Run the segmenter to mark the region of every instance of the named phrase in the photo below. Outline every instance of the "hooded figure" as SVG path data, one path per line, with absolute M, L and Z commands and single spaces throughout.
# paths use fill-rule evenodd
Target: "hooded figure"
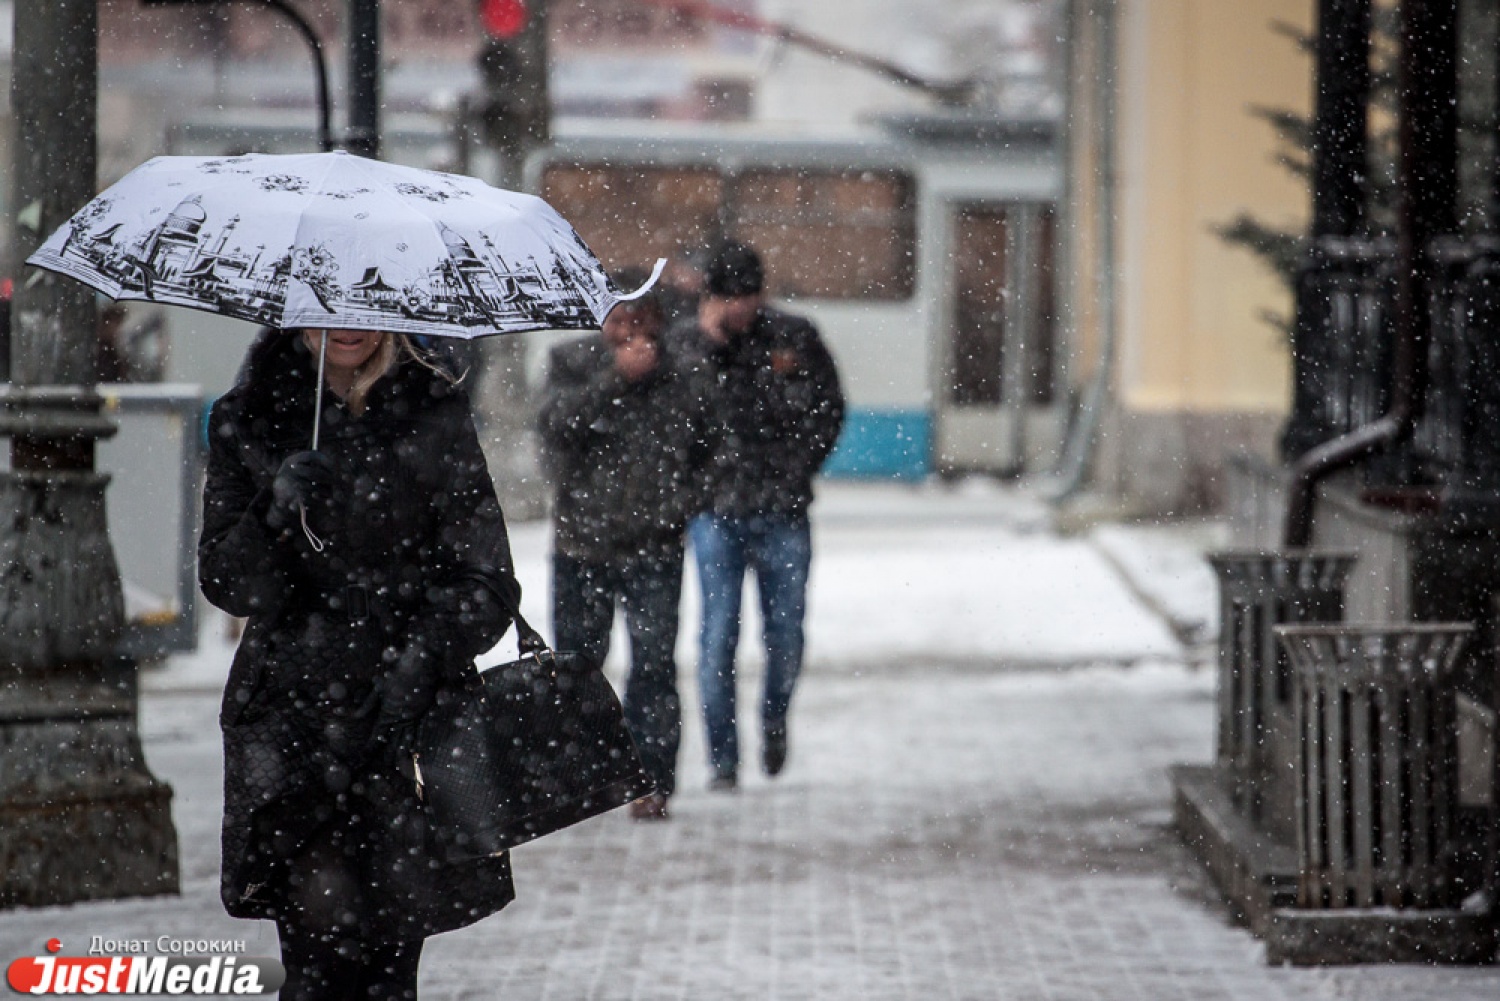
M 430 853 L 409 767 L 412 733 L 424 713 L 446 693 L 478 679 L 472 659 L 500 641 L 519 597 L 504 522 L 472 422 L 468 401 L 452 374 L 394 334 L 328 331 L 328 373 L 318 452 L 305 451 L 313 423 L 318 364 L 308 336 L 269 331 L 251 348 L 237 385 L 212 408 L 199 561 L 199 586 L 214 605 L 249 620 L 230 671 L 221 711 L 225 771 L 221 890 L 230 915 L 277 921 L 288 978 L 282 997 L 415 996 L 417 958 L 423 937 L 468 924 L 504 906 L 514 895 L 507 855 L 447 866 Z

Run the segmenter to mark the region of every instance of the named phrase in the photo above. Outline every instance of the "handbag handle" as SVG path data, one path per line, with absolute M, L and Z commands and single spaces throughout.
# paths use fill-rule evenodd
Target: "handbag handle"
M 542 635 L 529 624 L 518 608 L 512 605 L 511 609 L 516 627 L 518 648 L 521 654 L 539 657 L 552 654 L 552 650 Z
M 467 568 L 463 575 L 485 586 L 501 607 L 511 614 L 517 630 L 518 649 L 523 656 L 541 657 L 552 653 L 550 646 L 542 635 L 530 625 L 521 612 L 518 603 L 519 585 L 513 590 L 502 585 L 502 576 L 493 568 L 485 566 Z

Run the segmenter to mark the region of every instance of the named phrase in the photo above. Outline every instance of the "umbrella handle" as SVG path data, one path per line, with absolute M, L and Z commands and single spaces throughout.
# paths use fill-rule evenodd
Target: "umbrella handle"
M 668 262 L 666 258 L 658 258 L 648 278 L 638 289 L 619 295 L 616 302 L 627 302 L 636 300 L 644 296 L 655 286 Z
M 305 504 L 298 503 L 302 530 L 315 552 L 322 553 L 326 547 L 326 542 L 322 540 L 313 532 L 308 523 Z
M 326 328 L 321 331 L 318 371 L 315 399 L 315 411 L 311 447 L 312 451 L 317 451 L 319 446 L 319 434 L 321 422 L 321 412 L 323 397 L 328 332 Z
M 318 451 L 326 358 L 326 351 L 328 334 L 326 328 L 321 331 L 317 384 L 315 395 L 315 411 L 311 447 L 313 451 Z M 311 529 L 308 524 L 305 505 L 299 504 L 301 525 L 305 535 L 315 551 L 322 553 L 326 544 Z

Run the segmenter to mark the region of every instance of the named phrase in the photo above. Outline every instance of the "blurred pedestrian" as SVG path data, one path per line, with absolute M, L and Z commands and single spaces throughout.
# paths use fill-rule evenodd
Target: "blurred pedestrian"
M 622 612 L 631 648 L 623 701 L 624 715 L 657 791 L 630 806 L 636 819 L 665 819 L 674 788 L 681 719 L 675 658 L 687 520 L 702 505 L 705 469 L 713 450 L 704 372 L 668 352 L 662 338 L 664 317 L 656 291 L 617 305 L 605 319 L 600 334 L 553 348 L 539 423 L 545 464 L 555 483 L 553 578 L 553 630 L 558 648 L 579 650 L 601 664 L 607 654 L 617 605 Z M 616 277 L 620 288 L 640 287 L 648 275 L 629 271 Z
M 167 359 L 167 344 L 164 312 L 160 307 L 146 309 L 132 320 L 132 314 L 125 304 L 103 300 L 98 311 L 98 340 L 96 354 L 96 380 L 101 383 L 129 383 L 160 382 L 164 377 Z
M 505 524 L 457 378 L 396 334 L 329 330 L 319 448 L 305 449 L 315 420 L 319 334 L 268 330 L 252 346 L 236 386 L 212 407 L 199 558 L 199 586 L 214 605 L 249 620 L 228 677 L 221 715 L 225 753 L 220 895 L 231 916 L 276 920 L 287 974 L 283 1001 L 347 998 L 416 998 L 418 958 L 424 937 L 474 922 L 514 897 L 508 855 L 449 865 L 428 854 L 410 754 L 416 724 L 443 693 L 472 680 L 473 658 L 501 639 L 518 597 Z
M 833 448 L 843 422 L 844 402 L 835 365 L 816 328 L 807 320 L 770 307 L 764 302 L 764 268 L 758 253 L 748 245 L 731 241 L 719 247 L 706 267 L 703 296 L 695 320 L 673 334 L 704 359 L 715 381 L 714 404 L 723 432 L 711 467 L 708 504 L 689 526 L 702 592 L 699 677 L 714 790 L 728 791 L 737 787 L 739 762 L 735 664 L 744 576 L 754 571 L 763 619 L 766 671 L 760 707 L 763 770 L 772 777 L 782 772 L 788 753 L 788 713 L 803 657 L 803 625 L 811 550 L 808 509 L 813 497 L 812 480 Z
M 98 332 L 96 354 L 96 381 L 103 383 L 123 383 L 133 381 L 123 342 L 123 329 L 127 313 L 124 304 L 110 302 L 98 310 L 97 328 Z
M 691 318 L 695 318 L 703 287 L 703 277 L 708 255 L 708 249 L 690 246 L 679 250 L 670 258 L 661 276 L 658 288 L 667 327 L 671 328 Z

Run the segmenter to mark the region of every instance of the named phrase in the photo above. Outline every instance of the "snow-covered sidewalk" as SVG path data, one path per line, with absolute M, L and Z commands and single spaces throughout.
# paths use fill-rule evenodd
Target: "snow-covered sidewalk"
M 919 489 L 834 485 L 819 500 L 810 664 L 794 711 L 791 764 L 775 782 L 750 771 L 738 795 L 708 794 L 689 642 L 684 648 L 685 724 L 680 787 L 668 824 L 637 824 L 616 812 L 516 851 L 518 901 L 474 927 L 432 939 L 423 955 L 422 996 L 427 1001 L 586 1001 L 590 999 L 926 1001 L 930 999 L 1032 1001 L 1405 1001 L 1422 998 L 1475 1001 L 1500 997 L 1500 971 L 1372 967 L 1316 971 L 1266 968 L 1258 942 L 1233 924 L 1171 829 L 1167 766 L 1212 755 L 1213 680 L 1158 612 L 1185 620 L 1213 603 L 1193 551 L 1213 535 L 1164 526 L 1098 529 L 1079 539 L 1053 536 L 1045 508 L 989 485 Z M 250 954 L 276 954 L 272 927 L 225 917 L 216 898 L 220 758 L 214 712 L 229 649 L 209 621 L 210 644 L 147 677 L 141 720 L 149 766 L 172 785 L 183 872 L 183 896 L 0 913 L 0 955 L 36 954 L 50 936 L 81 952 L 90 938 L 238 938 Z M 517 527 L 516 554 L 528 586 L 527 613 L 545 622 L 546 529 Z
M 1212 539 L 1212 532 L 1155 527 L 1097 529 L 1087 537 L 1061 538 L 1052 532 L 1045 505 L 984 480 L 952 486 L 825 483 L 814 507 L 814 558 L 807 625 L 808 671 L 861 672 L 920 665 L 967 666 L 989 670 L 1028 667 L 1054 668 L 1084 664 L 1128 664 L 1182 660 L 1185 650 L 1172 630 L 1177 619 L 1205 615 L 1200 549 Z M 533 521 L 511 526 L 512 546 L 524 592 L 523 613 L 538 627 L 549 632 L 550 526 Z M 155 690 L 221 686 L 229 653 L 222 617 L 207 608 L 200 651 L 175 659 L 145 680 Z M 677 656 L 685 669 L 694 665 L 699 605 L 697 580 L 689 557 Z M 753 595 L 747 595 L 741 659 L 752 670 L 760 665 L 758 610 Z M 619 629 L 609 665 L 616 674 L 623 669 L 624 634 Z M 487 659 L 496 663 L 514 651 L 504 644 Z

